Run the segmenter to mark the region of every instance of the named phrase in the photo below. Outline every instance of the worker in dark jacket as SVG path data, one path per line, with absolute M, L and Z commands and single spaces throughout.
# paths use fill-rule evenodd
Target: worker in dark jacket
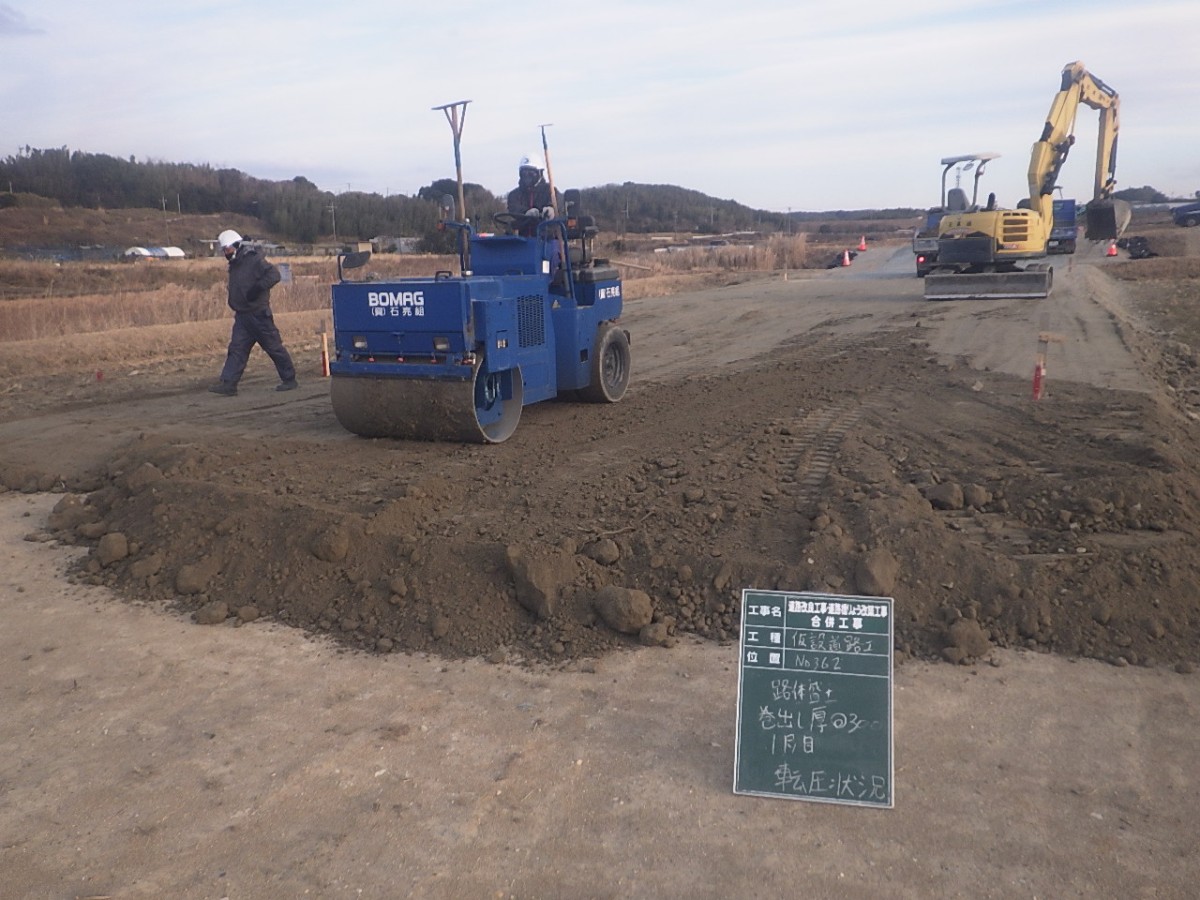
M 234 396 L 253 346 L 258 343 L 275 364 L 280 380 L 277 391 L 289 391 L 297 387 L 295 367 L 275 324 L 269 302 L 270 289 L 282 279 L 278 269 L 259 254 L 254 248 L 243 246 L 242 238 L 235 230 L 225 230 L 218 236 L 218 242 L 228 262 L 228 304 L 234 313 L 234 323 L 226 359 L 218 383 L 209 388 L 211 392 L 227 396 Z
M 561 207 L 560 199 L 543 176 L 543 171 L 536 158 L 531 156 L 525 156 L 520 160 L 518 177 L 519 183 L 507 196 L 507 211 L 512 214 L 541 218 L 552 218 Z M 526 225 L 520 232 L 527 236 L 532 236 L 537 226 Z

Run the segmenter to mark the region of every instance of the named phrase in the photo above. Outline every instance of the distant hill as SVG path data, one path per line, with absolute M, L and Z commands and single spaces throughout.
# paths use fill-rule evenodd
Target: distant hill
M 613 184 L 583 190 L 581 201 L 586 211 L 606 223 L 609 230 L 637 233 L 665 232 L 687 232 L 697 234 L 725 234 L 744 231 L 788 231 L 789 214 L 794 230 L 807 230 L 812 223 L 829 223 L 870 220 L 879 223 L 873 230 L 894 230 L 897 220 L 911 220 L 924 212 L 914 209 L 863 210 L 787 213 L 754 209 L 731 200 L 716 199 L 696 191 L 671 185 L 652 185 L 627 182 L 619 185 Z

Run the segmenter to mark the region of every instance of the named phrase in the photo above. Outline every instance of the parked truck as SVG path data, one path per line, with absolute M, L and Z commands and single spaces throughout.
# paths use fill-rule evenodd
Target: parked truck
M 1053 255 L 1073 254 L 1076 250 L 1078 227 L 1077 207 L 1075 199 L 1054 199 L 1053 204 L 1053 222 L 1047 246 L 1047 253 Z

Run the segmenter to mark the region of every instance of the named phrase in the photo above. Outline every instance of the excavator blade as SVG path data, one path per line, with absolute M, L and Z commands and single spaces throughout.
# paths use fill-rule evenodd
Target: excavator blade
M 1031 266 L 1027 270 L 1001 273 L 960 274 L 943 272 L 926 275 L 924 296 L 926 300 L 982 299 L 1010 298 L 1027 299 L 1042 299 L 1048 296 L 1052 288 L 1053 270 L 1047 266 Z
M 443 380 L 333 374 L 331 378 L 331 400 L 335 416 L 344 428 L 363 437 L 478 443 L 497 443 L 506 440 L 516 429 L 522 409 L 523 388 L 519 369 L 490 374 L 482 373 L 477 365 L 471 380 Z
M 1086 211 L 1085 238 L 1089 240 L 1117 240 L 1124 232 L 1130 223 L 1132 212 L 1131 205 L 1125 200 L 1099 200 L 1088 203 Z

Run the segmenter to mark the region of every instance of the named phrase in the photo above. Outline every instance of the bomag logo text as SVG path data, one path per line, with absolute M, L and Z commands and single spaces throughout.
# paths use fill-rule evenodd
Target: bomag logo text
M 423 291 L 397 292 L 381 291 L 367 293 L 369 307 L 423 307 L 424 303 Z

